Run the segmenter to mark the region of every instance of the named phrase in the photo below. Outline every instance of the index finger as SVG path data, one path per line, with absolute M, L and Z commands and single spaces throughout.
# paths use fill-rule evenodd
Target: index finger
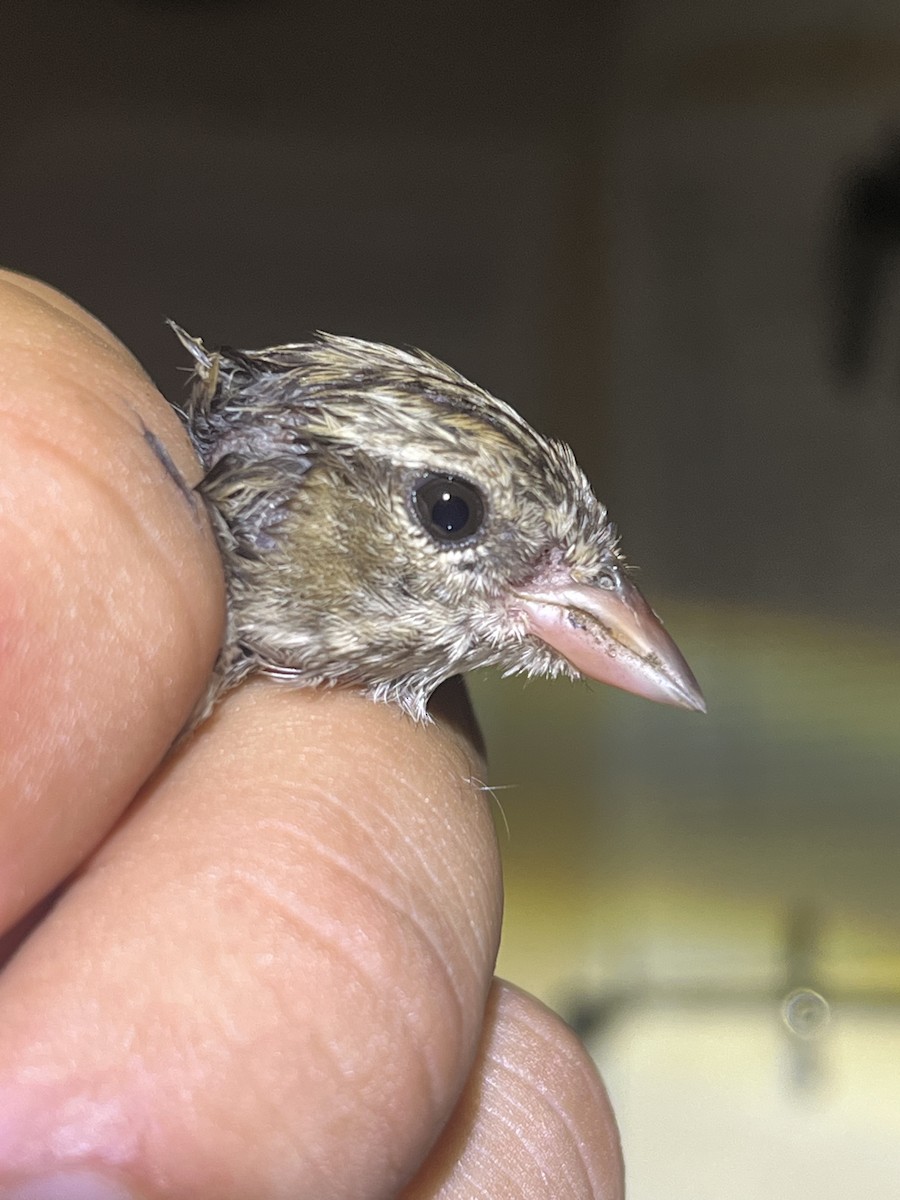
M 185 720 L 215 658 L 221 632 L 223 597 L 220 561 L 203 513 L 190 492 L 200 470 L 178 419 L 133 358 L 103 326 L 48 286 L 0 272 L 0 536 L 4 561 L 0 589 L 0 928 L 6 928 L 65 876 L 96 846 L 155 766 Z

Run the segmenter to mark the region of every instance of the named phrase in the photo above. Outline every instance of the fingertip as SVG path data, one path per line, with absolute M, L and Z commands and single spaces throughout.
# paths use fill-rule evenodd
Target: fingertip
M 401 1200 L 464 1200 L 473 1195 L 489 1195 L 496 1200 L 585 1200 L 624 1200 L 624 1171 L 617 1126 L 604 1086 L 584 1046 L 554 1012 L 506 982 L 497 980 L 487 1003 L 482 1040 L 475 1066 L 456 1111 L 422 1171 L 403 1193 Z
M 4 1134 L 9 1156 L 33 1169 L 54 1170 L 53 1135 L 64 1118 L 69 1139 L 81 1138 L 100 1162 L 110 1161 L 123 1128 L 130 1135 L 128 1169 L 138 1179 L 165 1175 L 178 1196 L 316 1195 L 320 1199 L 367 1193 L 393 1196 L 419 1165 L 455 1105 L 476 1050 L 499 937 L 501 901 L 498 849 L 486 803 L 471 782 L 471 762 L 462 744 L 435 724 L 418 726 L 397 709 L 346 691 L 295 689 L 259 681 L 226 696 L 213 718 L 160 772 L 0 981 L 0 1110 L 18 1114 Z M 91 1113 L 114 1094 L 117 1125 L 97 1131 Z M 40 1064 L 52 1064 L 52 1098 L 43 1087 Z
M 221 563 L 202 509 L 188 500 L 160 459 L 160 446 L 174 470 L 189 479 L 200 471 L 179 420 L 129 353 L 98 322 L 44 284 L 5 273 L 0 276 L 0 363 L 4 384 L 0 397 L 0 541 L 5 551 L 0 582 L 0 788 L 0 929 L 17 918 L 78 864 L 115 821 L 177 733 L 215 660 L 224 611 Z

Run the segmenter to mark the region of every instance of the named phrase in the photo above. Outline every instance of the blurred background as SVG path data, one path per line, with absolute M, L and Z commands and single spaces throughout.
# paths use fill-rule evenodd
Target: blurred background
M 319 328 L 426 347 L 515 405 L 544 430 L 571 442 L 622 529 L 625 549 L 705 688 L 710 715 L 703 719 L 594 687 L 479 678 L 472 683 L 489 744 L 509 897 L 500 970 L 553 1005 L 585 1035 L 605 1073 L 622 1126 L 632 1200 L 795 1200 L 896 1195 L 900 1176 L 900 634 L 900 579 L 900 9 L 885 0 L 749 0 L 741 6 L 703 0 L 307 4 L 273 0 L 7 0 L 0 8 L 0 260 L 64 288 L 122 336 L 171 398 L 183 390 L 185 357 L 161 321 L 168 314 L 212 344 L 271 345 Z

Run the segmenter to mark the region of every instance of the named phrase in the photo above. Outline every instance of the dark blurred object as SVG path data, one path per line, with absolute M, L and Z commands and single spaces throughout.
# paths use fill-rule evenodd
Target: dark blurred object
M 896 265 L 900 241 L 900 129 L 895 127 L 890 130 L 875 163 L 854 168 L 842 182 L 839 201 L 840 209 L 837 225 L 836 270 L 836 370 L 845 383 L 854 384 L 861 381 L 872 362 L 874 345 L 888 280 Z
M 135 0 L 139 4 L 150 8 L 167 9 L 165 8 L 175 9 L 180 8 L 202 10 L 212 10 L 224 8 L 235 8 L 241 6 L 249 7 L 253 4 L 258 5 L 259 0 Z
M 460 0 L 450 7 L 402 2 L 383 9 L 357 0 L 317 6 L 280 0 L 93 0 L 81 6 L 54 0 L 13 0 L 0 6 L 0 258 L 6 265 L 44 278 L 88 307 L 129 346 L 167 396 L 180 397 L 185 379 L 162 319 L 169 315 L 218 344 L 257 345 L 294 341 L 317 328 L 428 348 L 463 368 L 556 437 L 580 444 L 587 469 L 606 466 L 606 439 L 584 437 L 598 422 L 596 397 L 603 392 L 604 293 L 597 280 L 604 233 L 597 219 L 604 89 L 611 76 L 611 9 L 570 0 L 528 6 Z

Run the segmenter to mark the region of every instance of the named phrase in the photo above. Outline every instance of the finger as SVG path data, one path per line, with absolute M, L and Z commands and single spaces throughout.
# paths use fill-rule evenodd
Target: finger
M 401 1200 L 466 1200 L 479 1195 L 498 1200 L 619 1200 L 624 1196 L 623 1166 L 616 1124 L 603 1084 L 584 1046 L 556 1014 L 505 982 L 497 981 L 489 1000 L 478 1058 L 457 1109 L 419 1175 L 403 1193 Z
M 215 658 L 222 620 L 222 573 L 212 537 L 188 487 L 200 472 L 179 421 L 134 360 L 99 323 L 43 284 L 0 272 L 0 543 L 4 549 L 0 588 L 0 929 L 6 928 L 82 860 L 115 821 L 177 733 Z
M 394 1196 L 418 1167 L 454 1107 L 475 1054 L 499 934 L 500 874 L 493 825 L 473 776 L 481 772 L 462 738 L 435 725 L 415 725 L 396 709 L 344 691 L 300 691 L 257 684 L 237 690 L 151 786 L 0 978 L 0 1162 L 7 1175 L 102 1167 L 143 1195 L 224 1200 L 289 1196 L 292 1200 Z

